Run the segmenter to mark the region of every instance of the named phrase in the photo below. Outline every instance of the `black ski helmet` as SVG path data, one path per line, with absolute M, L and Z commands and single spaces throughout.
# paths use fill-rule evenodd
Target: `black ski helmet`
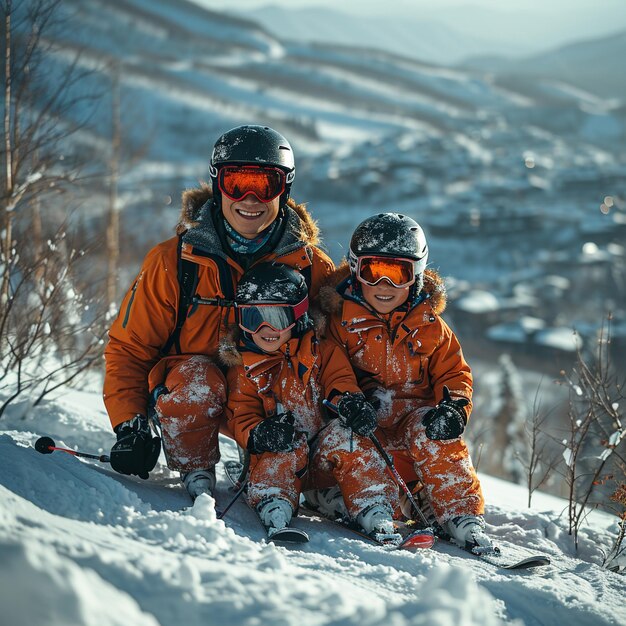
M 365 220 L 358 225 L 353 234 L 350 242 L 349 263 L 352 274 L 356 274 L 358 258 L 364 256 L 378 256 L 410 259 L 414 261 L 414 272 L 416 279 L 416 292 L 419 293 L 423 284 L 423 276 L 428 260 L 428 246 L 424 232 L 417 222 L 408 216 L 396 213 L 380 213 Z
M 305 301 L 304 310 L 299 312 L 299 317 L 293 319 L 296 323 L 295 334 L 301 334 L 312 325 L 308 312 L 308 286 L 303 275 L 292 267 L 279 263 L 267 262 L 257 264 L 246 272 L 238 284 L 236 291 L 236 299 L 237 305 L 265 305 L 272 304 L 297 306 Z
M 264 165 L 277 167 L 285 171 L 286 177 L 285 192 L 281 195 L 280 202 L 281 206 L 287 202 L 292 184 L 295 177 L 295 162 L 292 148 L 286 138 L 270 127 L 258 125 L 242 125 L 228 131 L 219 137 L 214 146 L 210 161 L 209 170 L 213 186 L 214 198 L 220 198 L 217 183 L 217 179 L 220 166 L 227 164 L 252 165 Z

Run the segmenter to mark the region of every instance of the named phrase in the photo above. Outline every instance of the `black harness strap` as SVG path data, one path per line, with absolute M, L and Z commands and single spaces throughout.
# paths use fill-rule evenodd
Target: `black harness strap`
M 192 261 L 181 259 L 182 235 L 179 239 L 177 252 L 178 260 L 177 274 L 179 285 L 179 300 L 177 312 L 176 326 L 161 350 L 161 357 L 167 356 L 173 346 L 175 344 L 177 353 L 181 354 L 180 341 L 180 333 L 187 317 L 187 313 L 190 305 L 192 304 L 198 281 L 198 265 Z

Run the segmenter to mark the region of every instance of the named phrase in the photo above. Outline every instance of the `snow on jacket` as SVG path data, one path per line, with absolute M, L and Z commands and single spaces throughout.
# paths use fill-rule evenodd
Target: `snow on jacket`
M 342 350 L 331 341 L 319 341 L 313 331 L 309 331 L 300 339 L 294 338 L 285 343 L 277 352 L 260 354 L 246 349 L 239 345 L 236 351 L 233 343 L 223 342 L 220 354 L 223 362 L 230 366 L 227 376 L 229 393 L 228 406 L 229 425 L 238 444 L 243 448 L 247 448 L 250 431 L 264 419 L 278 411 L 291 410 L 294 414 L 296 431 L 305 433 L 309 440 L 326 424 L 322 403 L 323 398 L 332 400 L 339 394 L 360 391 L 350 364 Z
M 335 273 L 329 282 L 320 292 L 320 303 L 323 311 L 329 315 L 327 330 L 328 336 L 345 350 L 353 367 L 360 386 L 367 396 L 380 398 L 379 425 L 385 429 L 398 423 L 407 413 L 424 406 L 433 406 L 443 399 L 443 386 L 447 385 L 453 397 L 463 397 L 472 400 L 472 375 L 456 336 L 441 317 L 446 305 L 445 285 L 439 275 L 434 270 L 426 270 L 423 289 L 417 304 L 408 310 L 397 310 L 386 316 L 380 316 L 360 297 L 354 294 L 349 278 L 349 268 L 344 263 Z M 471 410 L 471 403 L 466 409 L 469 416 Z
M 211 189 L 204 185 L 200 188 L 186 191 L 183 195 L 181 219 L 177 227 L 177 236 L 158 244 L 146 256 L 139 274 L 123 300 L 118 317 L 109 331 L 109 341 L 105 351 L 106 366 L 104 388 L 104 400 L 113 427 L 137 414 L 146 414 L 149 391 L 147 375 L 162 356 L 161 351 L 175 327 L 180 293 L 177 270 L 179 237 L 182 237 L 181 256 L 198 264 L 198 281 L 195 293 L 203 300 L 221 299 L 231 301 L 244 270 L 224 249 L 213 224 L 212 213 L 217 210 L 213 202 Z M 311 269 L 311 296 L 315 296 L 324 280 L 335 268 L 328 256 L 318 248 L 318 228 L 303 205 L 297 205 L 291 198 L 285 211 L 284 226 L 280 232 L 280 237 L 270 253 L 256 259 L 255 263 L 276 259 L 299 270 Z M 201 300 L 199 305 L 191 307 L 180 334 L 180 353 L 216 356 L 219 342 L 234 322 L 234 312 L 231 302 L 203 305 Z M 169 354 L 177 353 L 173 347 Z

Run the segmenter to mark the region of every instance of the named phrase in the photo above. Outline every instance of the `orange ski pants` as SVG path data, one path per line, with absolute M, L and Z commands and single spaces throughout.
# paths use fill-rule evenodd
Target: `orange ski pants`
M 320 489 L 338 484 L 351 517 L 355 518 L 362 510 L 376 503 L 387 503 L 395 510 L 399 506 L 397 486 L 387 471 L 384 461 L 369 438 L 359 436 L 340 424 L 339 420 L 334 420 L 320 432 L 310 446 L 302 434 L 293 450 L 285 453 L 274 453 L 266 452 L 252 457 L 250 478 L 248 486 L 248 503 L 253 508 L 266 499 L 277 497 L 288 500 L 296 512 L 301 490 Z
M 227 433 L 224 407 L 226 400 L 226 380 L 221 371 L 209 357 L 201 355 L 165 357 L 150 371 L 149 384 L 151 390 L 162 383 L 168 391 L 158 397 L 155 408 L 162 429 L 163 447 L 169 469 L 185 472 L 213 467 L 220 459 L 218 436 L 220 431 Z
M 395 465 L 405 482 L 420 480 L 437 520 L 441 523 L 460 515 L 470 514 L 479 515 L 484 514 L 484 500 L 479 480 L 473 465 L 465 442 L 460 438 L 444 441 L 434 441 L 427 438 L 422 423 L 422 417 L 431 407 L 423 407 L 410 413 L 393 428 L 376 430 L 376 434 L 386 448 L 393 456 Z

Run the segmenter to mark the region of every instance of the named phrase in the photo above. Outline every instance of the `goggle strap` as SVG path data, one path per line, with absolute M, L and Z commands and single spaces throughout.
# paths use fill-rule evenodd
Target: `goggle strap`
M 309 305 L 308 296 L 307 294 L 302 301 L 297 304 L 292 306 L 293 311 L 295 320 L 299 319 L 308 311 Z

